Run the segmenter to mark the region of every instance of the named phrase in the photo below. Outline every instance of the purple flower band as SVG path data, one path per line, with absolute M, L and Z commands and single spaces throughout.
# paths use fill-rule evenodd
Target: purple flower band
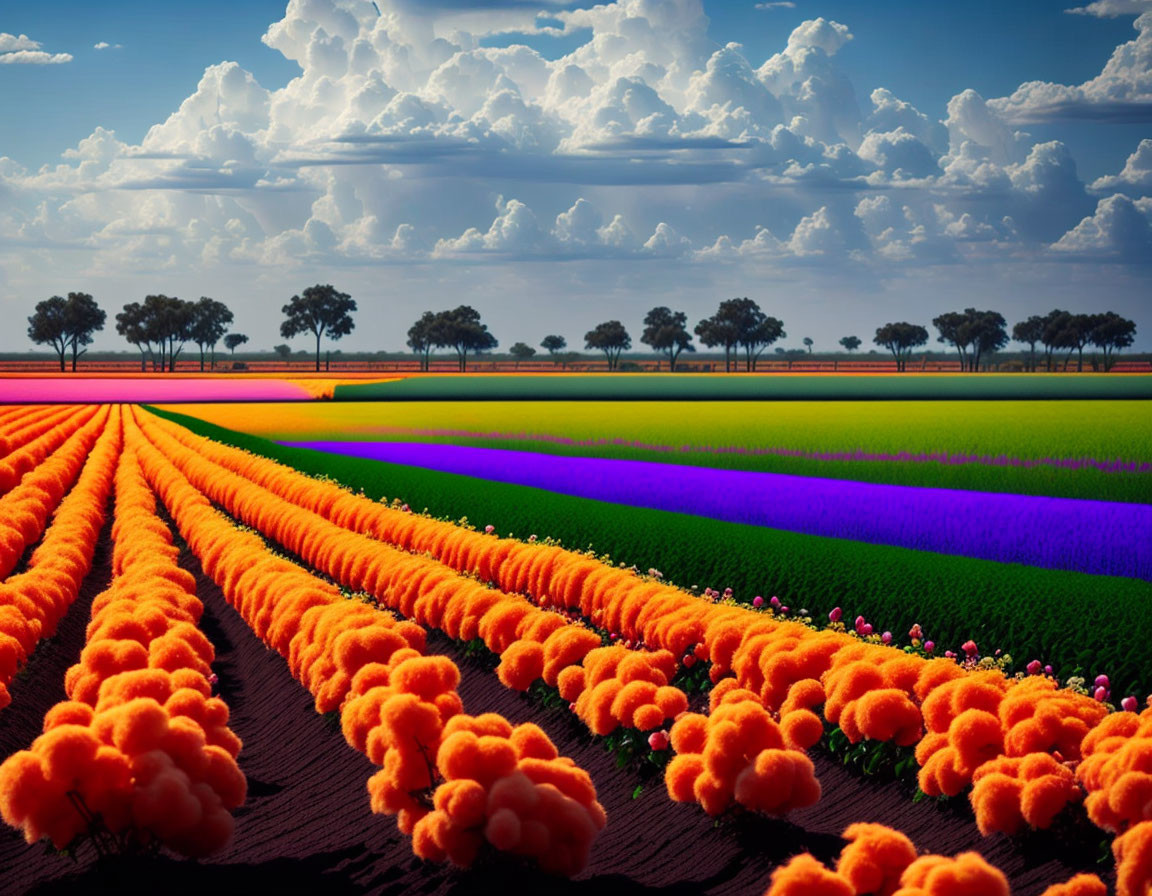
M 427 443 L 309 441 L 283 444 L 533 487 L 589 499 L 676 512 L 815 535 L 1043 567 L 1152 580 L 1152 505 L 894 485 L 640 461 L 582 457 Z

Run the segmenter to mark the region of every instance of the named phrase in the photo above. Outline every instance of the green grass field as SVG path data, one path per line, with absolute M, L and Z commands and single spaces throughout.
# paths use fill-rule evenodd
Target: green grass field
M 742 402 L 698 401 L 681 407 L 655 401 L 508 401 L 319 402 L 296 406 L 287 414 L 281 405 L 225 404 L 195 406 L 194 415 L 226 427 L 278 441 L 333 440 L 429 441 L 568 454 L 649 460 L 896 484 L 1152 503 L 1152 473 L 1108 472 L 1090 467 L 1070 468 L 1046 464 L 1019 466 L 1003 462 L 965 463 L 894 459 L 902 454 L 1038 460 L 1090 458 L 1105 461 L 1152 463 L 1152 404 L 1128 400 L 1000 401 Z M 882 460 L 832 459 L 826 456 L 856 452 L 890 457 Z
M 563 496 L 541 490 L 353 458 L 336 457 L 282 446 L 177 413 L 159 412 L 197 432 L 287 463 L 310 474 L 329 476 L 374 498 L 400 498 L 439 517 L 496 525 L 498 533 L 558 538 L 571 548 L 592 548 L 630 566 L 658 568 L 678 584 L 732 588 L 741 600 L 776 594 L 793 608 L 805 607 L 821 616 L 838 604 L 850 619 L 861 612 L 879 627 L 901 636 L 917 621 L 943 650 L 973 637 L 985 652 L 1000 647 L 1022 664 L 1035 657 L 1052 662 L 1060 675 L 1109 673 L 1116 693 L 1145 693 L 1152 684 L 1152 585 L 1138 580 L 1048 570 L 799 534 Z

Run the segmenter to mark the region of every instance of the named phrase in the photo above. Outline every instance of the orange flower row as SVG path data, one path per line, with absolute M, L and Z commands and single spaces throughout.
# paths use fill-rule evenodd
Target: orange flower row
M 15 450 L 50 431 L 79 410 L 78 406 L 37 405 L 31 406 L 13 405 L 0 407 L 0 458 L 4 458 Z
M 1137 827 L 1142 823 L 1152 822 L 1152 709 L 1146 709 L 1140 714 L 1121 712 L 1110 715 L 1087 736 L 1082 744 L 1083 760 L 1077 768 L 1076 774 L 1087 790 L 1086 808 L 1092 821 L 1103 829 L 1119 833 L 1130 826 Z
M 108 415 L 106 411 L 92 417 L 87 423 L 72 431 L 67 440 L 37 466 L 27 472 L 19 482 L 0 498 L 0 579 L 6 578 L 17 565 L 26 548 L 40 538 L 53 511 L 76 480 L 93 445 L 104 427 Z
M 421 857 L 470 865 L 485 840 L 498 849 L 533 858 L 548 870 L 575 875 L 586 865 L 591 844 L 606 820 L 588 775 L 558 753 L 547 735 L 535 725 L 512 726 L 498 715 L 466 716 L 456 690 L 461 673 L 448 658 L 423 656 L 424 632 L 420 626 L 342 597 L 334 587 L 270 552 L 254 534 L 238 532 L 177 469 L 131 424 L 128 441 L 138 445 L 149 478 L 159 490 L 194 552 L 255 631 L 289 660 L 293 672 L 315 695 L 319 712 L 339 707 L 345 739 L 382 768 L 367 783 L 374 812 L 396 815 L 402 832 L 413 834 L 413 850 Z
M 70 409 L 35 425 L 38 429 L 43 427 L 37 436 L 25 442 L 21 440 L 20 445 L 0 459 L 0 494 L 7 492 L 17 485 L 25 474 L 37 466 L 79 428 L 101 411 L 98 406 L 83 406 L 78 409 Z
M 577 609 L 597 625 L 678 656 L 691 649 L 711 661 L 713 682 L 733 674 L 740 687 L 755 693 L 770 714 L 788 706 L 819 709 L 855 743 L 865 738 L 918 747 L 921 787 L 930 794 L 958 794 L 969 786 L 979 766 L 1002 755 L 1014 758 L 1040 753 L 1062 760 L 1079 759 L 1079 742 L 1106 715 L 1103 706 L 1085 695 L 1058 689 L 1047 679 L 1008 680 L 998 671 L 967 672 L 948 659 L 927 660 L 877 643 L 864 642 L 842 631 L 815 631 L 800 624 L 731 605 L 719 605 L 563 548 L 500 539 L 449 523 L 398 511 L 271 461 L 202 438 L 166 421 L 156 424 L 187 449 L 344 528 L 373 535 L 400 548 L 431 555 L 458 572 L 471 572 L 509 592 L 530 594 L 540 606 Z M 533 662 L 518 680 L 534 671 L 539 660 L 525 647 L 523 651 Z M 1042 820 L 1045 813 L 1030 812 L 1020 817 Z
M 808 853 L 800 854 L 773 872 L 766 896 L 866 896 L 1010 896 L 1009 884 L 1003 873 L 974 852 L 961 853 L 953 858 L 937 855 L 918 856 L 916 848 L 903 833 L 879 824 L 858 823 L 849 826 L 842 835 L 847 841 L 834 869 L 829 869 Z M 1106 886 L 1095 875 L 1081 874 L 1068 881 L 1048 887 L 1041 896 L 1107 896 Z M 1121 889 L 1118 896 L 1134 896 L 1145 891 Z
M 243 804 L 247 784 L 235 761 L 242 744 L 228 727 L 228 706 L 212 696 L 208 676 L 215 651 L 196 626 L 202 610 L 192 576 L 180 568 L 169 530 L 156 515 L 155 500 L 140 471 L 135 454 L 122 453 L 116 476 L 116 511 L 113 583 L 94 600 L 84 651 L 64 679 L 68 700 L 56 705 L 45 715 L 44 732 L 28 749 L 15 754 L 0 766 L 0 813 L 9 824 L 22 827 L 29 843 L 46 836 L 60 849 L 85 832 L 100 841 L 108 835 L 144 846 L 156 841 L 187 856 L 204 856 L 222 848 L 231 838 L 234 823 L 230 811 Z
M 711 815 L 720 815 L 735 803 L 754 811 L 778 815 L 816 803 L 822 792 L 811 761 L 804 751 L 814 745 L 824 731 L 820 719 L 808 709 L 792 709 L 777 722 L 754 693 L 739 687 L 735 679 L 726 679 L 711 690 L 709 715 L 683 712 L 671 729 L 671 742 L 676 754 L 666 769 L 665 780 L 670 798 L 677 801 L 696 801 Z
M 625 669 L 625 677 L 596 673 L 585 675 L 581 665 L 588 654 L 600 645 L 600 636 L 558 614 L 540 609 L 522 596 L 498 591 L 461 576 L 432 558 L 412 554 L 343 528 L 210 460 L 211 448 L 193 450 L 168 434 L 169 428 L 144 417 L 142 429 L 190 480 L 223 507 L 346 587 L 371 594 L 390 609 L 459 640 L 482 638 L 488 648 L 502 657 L 497 673 L 504 685 L 523 691 L 539 677 L 550 685 L 558 686 L 567 667 L 576 667 L 565 675 L 563 692 L 595 733 L 606 734 L 619 725 L 657 727 L 688 705 L 686 695 L 668 684 L 676 670 L 675 657 L 666 651 L 633 653 Z M 653 692 L 641 699 L 635 686 L 624 699 L 617 700 L 618 691 L 639 677 L 654 684 Z M 657 701 L 654 688 L 666 689 Z
M 90 570 L 95 547 L 105 520 L 105 506 L 111 490 L 120 443 L 119 411 L 105 408 L 100 412 L 108 422 L 95 444 L 75 485 L 59 504 L 51 524 L 31 556 L 26 570 L 10 577 L 0 585 L 0 710 L 9 704 L 11 698 L 7 686 L 40 640 L 54 634 L 57 624 L 78 594 L 82 582 Z

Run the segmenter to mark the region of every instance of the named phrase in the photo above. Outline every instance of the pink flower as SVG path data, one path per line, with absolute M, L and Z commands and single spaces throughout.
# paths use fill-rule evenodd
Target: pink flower
M 873 632 L 873 626 L 869 623 L 865 623 L 860 629 L 859 633 L 863 636 L 870 636 Z
M 889 631 L 884 631 L 881 636 L 881 641 L 886 645 L 890 645 L 893 639 L 893 634 Z
M 569 710 L 574 713 L 577 711 L 577 707 L 575 702 L 571 702 L 569 705 Z
M 1120 704 L 1122 709 L 1125 711 L 1135 713 L 1138 708 L 1138 702 L 1136 697 L 1130 695 L 1122 699 Z
M 962 645 L 962 649 L 968 657 L 974 656 L 979 652 L 976 643 L 972 640 L 968 640 Z
M 406 513 L 411 512 L 410 506 L 406 503 L 401 506 L 400 511 Z
M 666 750 L 670 743 L 668 733 L 664 730 L 660 729 L 649 734 L 648 743 L 651 749 L 655 751 Z
M 929 640 L 924 643 L 923 647 L 926 653 L 931 653 L 934 651 L 935 645 L 933 641 Z
M 858 632 L 864 624 L 866 620 L 862 615 L 858 615 L 855 620 L 854 625 L 855 628 Z
M 771 596 L 770 603 L 773 608 L 778 608 L 781 606 L 781 602 L 777 596 Z
M 951 659 L 956 657 L 956 654 L 950 650 L 945 650 L 945 657 Z
M 488 523 L 484 529 L 485 534 L 492 534 L 495 529 L 494 525 Z
M 921 626 L 915 622 L 909 631 L 909 637 L 913 639 L 919 640 L 923 638 L 923 634 Z
M 1028 663 L 1026 669 L 1029 675 L 1039 675 L 1043 669 L 1041 662 L 1035 659 Z
M 1105 673 L 1097 676 L 1094 682 L 1096 687 L 1110 688 L 1110 683 L 1109 678 Z
M 697 660 L 696 656 L 692 653 L 687 653 L 682 660 L 682 665 L 686 668 L 691 668 L 695 664 Z
M 842 611 L 841 607 L 837 606 L 830 611 L 828 615 L 830 622 L 835 623 L 839 622 L 842 617 Z
M 782 614 L 786 614 L 790 612 L 790 608 L 787 606 L 781 606 L 778 611 Z
M 761 608 L 764 603 L 763 597 L 758 595 L 754 597 L 752 602 L 753 606 L 757 608 Z
M 1054 674 L 1053 666 L 1049 665 L 1044 665 L 1044 673 L 1050 676 Z
M 1104 702 L 1108 697 L 1108 689 L 1102 686 L 1098 686 L 1094 692 L 1094 698 L 1100 702 Z

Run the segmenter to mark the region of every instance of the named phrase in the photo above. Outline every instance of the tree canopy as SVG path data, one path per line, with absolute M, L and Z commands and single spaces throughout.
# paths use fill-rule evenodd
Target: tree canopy
M 906 370 L 907 361 L 911 354 L 911 349 L 925 344 L 928 339 L 928 332 L 924 327 L 906 322 L 887 323 L 876 330 L 874 341 L 877 345 L 888 349 L 893 355 L 896 361 L 898 371 L 902 372 Z
M 540 346 L 547 350 L 553 358 L 567 347 L 566 339 L 559 335 L 551 334 L 544 337 Z
M 91 344 L 93 333 L 102 329 L 107 315 L 96 303 L 92 296 L 86 293 L 70 292 L 67 298 L 53 296 L 37 304 L 33 315 L 28 318 L 28 336 L 34 343 L 51 345 L 57 351 L 61 371 L 65 370 L 65 355 L 70 349 L 72 357 L 72 371 L 76 370 L 79 357 L 85 352 L 81 347 Z
M 861 340 L 857 337 L 853 335 L 844 337 L 839 340 L 839 344 L 847 350 L 850 354 L 861 347 Z
M 1094 319 L 1090 337 L 1091 343 L 1101 349 L 1103 354 L 1103 369 L 1109 371 L 1115 362 L 1114 351 L 1118 348 L 1126 348 L 1133 343 L 1136 331 L 1136 323 L 1110 311 L 1099 314 L 1091 315 Z
M 431 325 L 432 343 L 439 347 L 453 348 L 456 352 L 460 371 L 466 371 L 467 359 L 468 354 L 489 351 L 498 346 L 498 341 L 481 320 L 480 313 L 470 306 L 462 305 L 452 310 L 442 311 L 434 315 Z
M 224 344 L 232 354 L 237 347 L 250 341 L 247 335 L 239 333 L 230 333 L 224 337 Z
M 294 295 L 282 309 L 286 319 L 281 323 L 280 333 L 285 339 L 304 333 L 314 334 L 316 342 L 315 369 L 319 372 L 321 338 L 326 335 L 333 340 L 338 340 L 352 331 L 354 323 L 350 314 L 358 309 L 356 303 L 348 294 L 337 291 L 333 286 L 318 284 L 307 288 L 299 295 Z
M 536 349 L 523 342 L 517 342 L 509 348 L 509 354 L 515 359 L 517 366 L 521 361 L 525 361 L 536 355 Z
M 676 360 L 682 351 L 695 352 L 695 347 L 692 343 L 692 336 L 686 328 L 687 318 L 685 312 L 674 312 L 664 306 L 659 306 L 649 311 L 644 320 L 645 328 L 640 340 L 659 352 L 667 354 L 670 364 L 670 370 L 675 370 Z
M 407 335 L 407 344 L 420 358 L 420 370 L 429 370 L 430 355 L 432 348 L 438 345 L 435 341 L 437 320 L 437 315 L 430 311 L 425 311 L 420 318 L 409 329 Z
M 214 349 L 219 340 L 223 337 L 233 320 L 233 314 L 224 303 L 208 297 L 201 297 L 193 307 L 193 317 L 190 332 L 190 339 L 198 345 L 200 357 L 200 369 L 204 370 L 205 354 L 206 349 L 211 348 L 212 352 L 211 363 L 214 368 Z
M 160 294 L 146 296 L 142 304 L 137 302 L 127 303 L 116 317 L 116 329 L 129 343 L 137 346 L 141 353 L 141 370 L 145 369 L 148 357 L 152 357 L 154 367 L 163 370 L 174 371 L 176 359 L 184 343 L 193 337 L 192 328 L 197 304 Z
M 607 359 L 609 370 L 615 370 L 618 366 L 621 352 L 631 348 L 631 338 L 623 324 L 616 319 L 598 324 L 593 330 L 585 333 L 585 348 L 603 351 Z
M 1029 346 L 1029 358 L 1025 368 L 1031 371 L 1036 371 L 1036 344 L 1041 341 L 1044 334 L 1045 324 L 1045 317 L 1035 315 L 1015 324 L 1012 329 L 1012 339 Z

